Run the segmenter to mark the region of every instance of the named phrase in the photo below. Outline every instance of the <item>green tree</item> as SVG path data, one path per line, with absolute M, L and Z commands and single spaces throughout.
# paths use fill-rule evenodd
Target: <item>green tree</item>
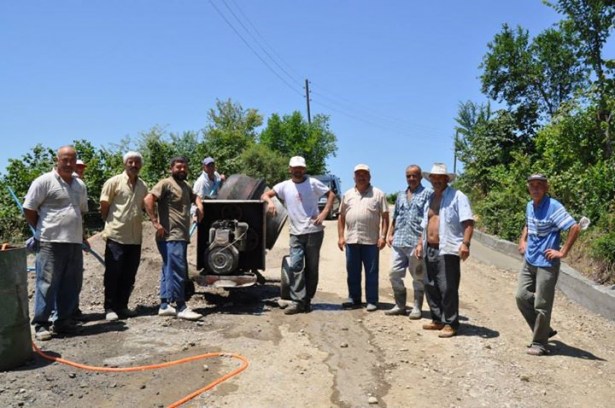
M 570 22 L 580 43 L 580 56 L 584 63 L 591 67 L 596 78 L 594 88 L 597 105 L 596 117 L 597 125 L 601 130 L 602 140 L 604 147 L 604 157 L 608 159 L 613 156 L 613 138 L 611 133 L 613 117 L 613 105 L 609 102 L 615 91 L 615 86 L 613 78 L 613 62 L 605 60 L 603 56 L 603 48 L 615 25 L 615 3 L 611 0 L 559 0 L 555 2 L 543 0 L 543 2 L 566 16 Z
M 23 240 L 31 234 L 26 222 L 17 205 L 9 194 L 7 186 L 13 189 L 20 203 L 22 203 L 32 181 L 40 175 L 51 170 L 55 164 L 56 152 L 52 149 L 45 147 L 38 143 L 32 150 L 32 152 L 26 154 L 19 159 L 9 159 L 9 164 L 6 169 L 6 175 L 2 177 L 0 188 L 0 237 L 3 241 L 18 242 Z
M 161 179 L 169 176 L 170 159 L 177 154 L 174 147 L 168 140 L 168 135 L 165 129 L 159 126 L 156 126 L 146 132 L 141 133 L 138 143 L 138 149 L 143 156 L 143 166 L 140 175 L 151 187 Z
M 461 125 L 459 129 L 462 136 L 457 143 L 459 159 L 464 165 L 464 172 L 461 178 L 460 183 L 472 199 L 478 199 L 485 196 L 497 181 L 493 171 L 496 166 L 501 165 L 508 166 L 515 161 L 515 153 L 529 154 L 531 147 L 530 139 L 525 134 L 518 131 L 517 121 L 513 114 L 505 110 L 497 111 L 491 119 L 488 107 L 478 107 L 472 103 L 460 105 L 460 110 L 456 120 Z
M 278 152 L 260 144 L 254 144 L 247 148 L 240 157 L 241 168 L 243 173 L 249 176 L 257 178 L 262 178 L 266 181 L 267 185 L 272 186 L 288 177 L 288 159 Z
M 263 119 L 256 109 L 245 109 L 238 103 L 234 103 L 229 99 L 225 101 L 217 100 L 215 109 L 210 109 L 208 116 L 209 122 L 204 131 L 204 139 L 205 155 L 214 157 L 219 167 L 229 174 L 242 173 L 240 158 L 241 154 L 257 140 L 257 128 L 262 125 Z
M 266 127 L 260 135 L 260 143 L 268 148 L 276 151 L 288 159 L 293 156 L 298 155 L 302 156 L 306 159 L 307 169 L 310 174 L 322 174 L 327 172 L 326 159 L 331 156 L 335 156 L 337 148 L 335 135 L 330 129 L 328 115 L 315 115 L 311 124 L 304 120 L 300 112 L 296 111 L 291 114 L 280 117 L 278 114 L 273 114 L 269 119 Z
M 531 40 L 528 31 L 518 26 L 513 30 L 505 23 L 500 31 L 488 45 L 488 50 L 481 65 L 483 71 L 481 78 L 483 93 L 499 102 L 505 102 L 511 110 L 520 114 L 519 121 L 526 129 L 534 128 L 536 119 L 543 115 L 551 118 L 563 103 L 571 99 L 587 82 L 587 70 L 578 59 L 578 42 L 569 24 L 561 24 L 559 29 L 547 29 Z

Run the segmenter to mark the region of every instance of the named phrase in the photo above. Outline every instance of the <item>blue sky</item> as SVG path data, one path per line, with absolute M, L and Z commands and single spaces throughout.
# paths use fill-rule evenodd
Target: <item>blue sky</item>
M 459 101 L 486 102 L 480 91 L 479 66 L 487 44 L 505 23 L 524 26 L 534 36 L 561 18 L 538 0 L 345 1 L 337 0 L 290 1 L 222 0 L 79 1 L 4 1 L 0 3 L 0 130 L 3 146 L 0 150 L 0 172 L 5 170 L 9 158 L 20 158 L 37 143 L 54 148 L 78 139 L 88 139 L 96 146 L 108 146 L 160 124 L 172 133 L 204 128 L 208 110 L 215 106 L 215 100 L 229 98 L 247 108 L 256 108 L 267 119 L 272 113 L 287 114 L 299 109 L 305 116 L 304 79 L 310 79 L 312 116 L 319 113 L 330 115 L 331 129 L 338 137 L 338 155 L 328 161 L 329 170 L 341 178 L 344 189 L 352 187 L 352 169 L 356 163 L 367 163 L 372 169 L 372 183 L 389 194 L 405 187 L 404 169 L 409 163 L 417 163 L 428 170 L 434 162 L 445 162 L 452 171 L 454 123 Z M 232 28 L 250 44 L 251 50 Z

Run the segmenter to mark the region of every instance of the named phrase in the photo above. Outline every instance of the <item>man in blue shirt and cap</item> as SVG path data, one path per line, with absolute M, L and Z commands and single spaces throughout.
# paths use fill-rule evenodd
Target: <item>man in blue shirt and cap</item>
M 533 332 L 532 345 L 527 349 L 527 354 L 540 356 L 548 353 L 547 346 L 548 338 L 556 333 L 550 328 L 550 322 L 555 290 L 560 268 L 560 260 L 566 256 L 579 235 L 580 227 L 568 213 L 562 204 L 548 195 L 549 186 L 547 178 L 541 174 L 534 174 L 527 178 L 527 186 L 531 199 L 526 206 L 526 224 L 523 229 L 519 245 L 519 252 L 524 255 L 524 265 L 519 275 L 518 288 L 516 295 L 516 301 L 519 309 Z M 569 230 L 568 238 L 560 249 L 560 232 Z

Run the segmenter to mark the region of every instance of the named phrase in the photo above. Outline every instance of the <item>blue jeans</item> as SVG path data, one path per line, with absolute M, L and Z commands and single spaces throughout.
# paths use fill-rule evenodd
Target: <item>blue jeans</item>
M 79 297 L 82 285 L 83 273 L 83 256 L 81 244 L 71 243 L 40 242 L 40 247 L 36 257 L 36 285 L 34 307 L 34 316 L 32 322 L 35 326 L 49 327 L 49 319 L 53 310 L 57 307 L 57 318 L 55 323 L 60 325 L 67 321 L 78 307 Z
M 460 257 L 456 255 L 440 255 L 438 248 L 427 247 L 425 256 L 426 268 L 426 274 L 424 284 L 426 297 L 430 308 L 432 320 L 438 322 L 449 325 L 455 329 L 459 328 L 459 296 L 458 291 L 460 283 Z
M 361 271 L 363 266 L 365 273 L 365 288 L 366 302 L 377 305 L 378 301 L 379 279 L 379 250 L 377 245 L 350 244 L 346 244 L 346 258 L 347 282 L 349 294 L 349 298 L 355 303 L 361 303 Z
M 160 281 L 160 297 L 163 304 L 174 302 L 180 307 L 185 305 L 184 283 L 187 278 L 187 241 L 157 241 L 158 249 L 162 257 L 163 263 Z
M 288 272 L 290 295 L 291 299 L 302 306 L 306 306 L 310 303 L 316 292 L 319 276 L 319 256 L 324 234 L 324 230 L 318 232 L 300 235 L 290 235 L 289 274 Z

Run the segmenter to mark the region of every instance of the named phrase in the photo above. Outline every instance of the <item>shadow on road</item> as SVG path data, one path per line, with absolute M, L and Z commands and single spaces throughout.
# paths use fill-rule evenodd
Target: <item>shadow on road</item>
M 457 335 L 460 336 L 475 336 L 483 338 L 495 338 L 500 336 L 499 332 L 483 326 L 479 326 L 467 323 L 461 324 Z
M 550 355 L 558 355 L 577 358 L 588 360 L 608 361 L 600 357 L 596 356 L 590 352 L 568 345 L 567 344 L 557 340 L 549 342 L 552 346 Z

